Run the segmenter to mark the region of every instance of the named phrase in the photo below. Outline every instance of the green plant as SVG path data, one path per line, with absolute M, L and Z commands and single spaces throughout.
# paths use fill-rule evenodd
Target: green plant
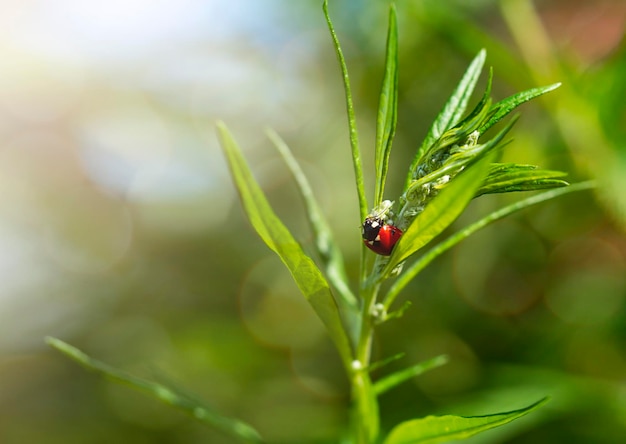
M 357 443 L 432 443 L 463 439 L 526 415 L 546 402 L 546 397 L 522 409 L 485 416 L 432 416 L 404 421 L 386 433 L 380 431 L 378 396 L 420 374 L 448 362 L 443 355 L 372 381 L 371 372 L 400 357 L 396 356 L 372 363 L 371 350 L 373 334 L 378 325 L 401 316 L 407 307 L 394 308 L 396 297 L 415 276 L 437 257 L 476 231 L 517 211 L 571 192 L 591 188 L 591 183 L 569 184 L 563 180 L 565 173 L 540 169 L 530 165 L 496 162 L 506 142 L 505 137 L 517 119 L 512 119 L 490 139 L 483 140 L 485 133 L 519 105 L 555 89 L 558 84 L 527 90 L 495 103 L 491 102 L 492 71 L 480 102 L 465 116 L 466 109 L 483 67 L 486 55 L 484 49 L 478 53 L 433 124 L 410 165 L 403 192 L 394 202 L 384 199 L 389 160 L 397 121 L 398 75 L 397 28 L 395 6 L 390 8 L 385 67 L 376 126 L 374 199 L 371 207 L 366 196 L 359 144 L 347 67 L 325 3 L 324 12 L 343 75 L 360 222 L 373 216 L 398 228 L 403 233 L 388 256 L 371 254 L 361 242 L 361 265 L 357 289 L 348 281 L 341 252 L 334 241 L 331 231 L 307 181 L 290 150 L 277 134 L 271 131 L 268 135 L 291 172 L 306 206 L 307 217 L 313 233 L 319 264 L 309 257 L 272 209 L 231 134 L 222 122 L 217 125 L 222 146 L 245 211 L 252 225 L 268 247 L 278 255 L 325 326 L 337 349 L 351 387 L 352 414 L 347 441 Z M 200 420 L 248 442 L 263 442 L 259 433 L 243 422 L 223 417 L 194 398 L 159 384 L 134 377 L 89 357 L 77 349 L 57 339 L 48 338 L 48 343 L 90 369 L 132 386 L 185 411 Z M 486 194 L 547 190 L 502 208 L 435 243 L 474 198 Z

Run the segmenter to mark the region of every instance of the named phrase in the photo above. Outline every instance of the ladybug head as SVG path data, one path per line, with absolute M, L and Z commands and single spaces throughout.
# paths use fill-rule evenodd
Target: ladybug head
M 382 219 L 377 217 L 367 217 L 364 222 L 362 226 L 362 235 L 363 239 L 370 242 L 377 241 L 378 235 L 380 230 L 383 225 Z
M 362 236 L 366 247 L 378 254 L 389 257 L 395 245 L 402 235 L 402 231 L 393 225 L 385 222 L 380 218 L 369 216 L 365 220 L 362 226 Z

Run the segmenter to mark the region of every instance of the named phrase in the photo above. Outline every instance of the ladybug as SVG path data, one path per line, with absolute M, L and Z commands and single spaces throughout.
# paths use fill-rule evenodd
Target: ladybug
M 368 216 L 365 220 L 362 226 L 362 235 L 365 245 L 371 250 L 378 254 L 385 256 L 389 256 L 397 242 L 403 234 L 401 230 L 393 225 L 384 223 L 380 217 L 376 217 Z

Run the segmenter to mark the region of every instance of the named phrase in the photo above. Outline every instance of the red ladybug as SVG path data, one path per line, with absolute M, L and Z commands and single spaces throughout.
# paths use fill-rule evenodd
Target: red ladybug
M 381 218 L 369 216 L 365 220 L 362 227 L 362 235 L 365 245 L 371 250 L 378 254 L 385 256 L 389 256 L 398 240 L 399 240 L 403 233 L 399 228 L 389 224 L 385 224 Z

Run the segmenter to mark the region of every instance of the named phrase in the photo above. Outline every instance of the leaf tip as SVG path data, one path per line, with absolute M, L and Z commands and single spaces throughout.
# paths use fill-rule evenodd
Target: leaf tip
M 487 53 L 485 48 L 481 48 L 476 55 L 473 60 L 473 64 L 477 64 L 477 66 L 483 66 L 486 59 L 486 57 Z
M 54 346 L 54 344 L 59 340 L 51 336 L 45 336 L 44 339 L 44 341 L 47 345 Z
M 442 354 L 433 358 L 433 364 L 436 366 L 441 366 L 445 365 L 450 362 L 450 356 L 446 354 Z
M 551 401 L 552 397 L 550 396 L 545 396 L 536 402 L 531 406 L 528 408 L 537 408 Z
M 215 124 L 216 128 L 221 132 L 228 130 L 227 129 L 225 122 L 222 120 L 220 119 L 215 122 Z
M 50 336 L 45 336 L 44 341 L 47 345 L 60 351 L 62 351 L 66 349 L 68 345 L 68 344 L 61 340 L 57 338 Z
M 537 88 L 537 89 L 541 91 L 538 95 L 543 95 L 555 90 L 556 89 L 560 88 L 562 84 L 561 82 L 557 82 L 555 83 L 550 84 L 552 85 L 547 85 L 543 87 Z
M 537 97 L 545 94 L 555 90 L 562 86 L 562 82 L 558 82 L 544 86 L 536 88 L 534 89 L 538 92 L 535 97 Z

